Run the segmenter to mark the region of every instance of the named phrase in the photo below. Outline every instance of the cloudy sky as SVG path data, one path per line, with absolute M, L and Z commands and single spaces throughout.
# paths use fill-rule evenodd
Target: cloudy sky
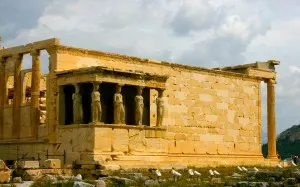
M 293 125 L 300 123 L 300 47 L 300 1 L 296 0 L 204 0 L 66 0 L 1 0 L 0 7 L 0 34 L 3 38 L 3 45 L 7 47 L 58 36 L 63 44 L 155 59 L 205 67 L 213 67 L 233 65 L 271 59 L 281 60 L 281 65 L 277 68 L 278 74 L 278 82 L 276 88 L 277 131 L 280 132 Z M 45 65 L 42 69 L 48 69 Z M 266 95 L 264 86 L 264 95 Z M 265 120 L 265 111 L 263 115 Z M 264 121 L 264 130 L 266 126 Z

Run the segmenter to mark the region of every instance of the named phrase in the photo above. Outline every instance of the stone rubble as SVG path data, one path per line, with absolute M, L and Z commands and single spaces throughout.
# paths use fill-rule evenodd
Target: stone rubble
M 90 183 L 76 181 L 73 186 L 74 187 L 95 187 L 95 185 L 89 184 Z
M 204 185 L 240 187 L 300 187 L 300 172 L 295 168 L 290 167 L 285 169 L 277 170 L 279 169 L 260 169 L 260 171 L 242 171 L 244 172 L 226 169 L 224 173 L 221 168 L 217 168 L 221 175 L 215 176 L 210 176 L 208 172 L 200 171 L 203 174 L 199 177 L 189 175 L 188 168 L 177 170 L 183 175 L 175 181 L 171 174 L 170 169 L 161 169 L 161 175 L 160 177 L 153 175 L 153 173 L 148 170 L 107 170 L 104 176 L 102 172 L 97 173 L 95 170 L 86 170 L 78 169 L 75 176 L 65 170 L 55 169 L 47 169 L 43 168 L 39 169 L 22 169 L 18 168 L 10 170 L 1 159 L 0 162 L 0 177 L 1 181 L 0 186 L 9 186 L 10 181 L 14 183 L 17 187 L 29 187 L 35 180 L 39 182 L 44 181 L 51 181 L 52 185 L 59 186 L 65 183 L 70 183 L 75 187 L 103 187 L 115 185 L 136 186 L 162 186 L 166 185 L 175 186 L 178 182 L 187 186 Z M 89 178 L 95 175 L 97 176 L 97 180 Z M 3 179 L 4 174 L 6 174 L 5 178 Z
M 11 177 L 10 178 L 11 174 L 11 170 L 8 168 L 3 160 L 0 160 L 0 183 L 7 183 L 9 182 Z
M 44 167 L 46 168 L 53 169 L 57 169 L 61 168 L 61 163 L 60 159 L 48 159 L 44 161 Z
M 106 182 L 104 180 L 100 179 L 96 180 L 95 179 L 96 185 L 96 187 L 106 187 Z

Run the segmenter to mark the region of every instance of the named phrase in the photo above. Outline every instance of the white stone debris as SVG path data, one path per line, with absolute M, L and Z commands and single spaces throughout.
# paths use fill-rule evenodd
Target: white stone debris
M 82 181 L 82 176 L 83 175 L 79 174 L 74 177 L 72 178 L 77 181 Z
M 242 166 L 242 170 L 247 172 L 249 170 L 247 168 L 243 167 Z
M 277 164 L 277 167 L 282 168 L 284 168 L 279 164 Z
M 212 172 L 216 175 L 220 175 L 221 174 L 217 171 L 215 170 Z
M 194 176 L 194 171 L 191 169 L 189 169 L 188 172 L 190 176 Z
M 201 176 L 201 172 L 200 174 L 199 172 L 194 170 L 194 174 L 198 176 Z
M 181 176 L 181 173 L 177 172 L 176 170 L 172 169 L 171 172 L 174 178 L 174 180 L 175 180 Z
M 160 171 L 157 169 L 155 171 L 156 176 L 161 177 L 162 176 Z
M 239 166 L 237 166 L 238 170 L 242 172 L 245 171 Z

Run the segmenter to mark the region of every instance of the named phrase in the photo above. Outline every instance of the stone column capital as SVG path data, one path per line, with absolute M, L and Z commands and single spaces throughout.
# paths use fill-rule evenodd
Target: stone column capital
M 136 86 L 138 90 L 139 89 L 143 90 L 145 87 L 146 86 Z
M 14 54 L 13 53 L 12 58 L 16 60 L 20 60 L 23 56 L 23 54 Z
M 164 94 L 165 89 L 161 88 L 156 88 L 156 89 L 158 93 L 158 97 L 163 97 L 163 92 Z
M 277 81 L 274 79 L 265 79 L 264 82 L 270 84 L 277 84 Z
M 90 82 L 94 85 L 99 85 L 103 82 L 101 81 L 96 81 L 94 82 Z
M 48 48 L 46 50 L 50 56 L 51 55 L 52 55 L 56 53 L 57 51 L 56 46 Z
M 39 57 L 40 55 L 40 50 L 34 50 L 30 52 L 30 55 L 33 57 Z

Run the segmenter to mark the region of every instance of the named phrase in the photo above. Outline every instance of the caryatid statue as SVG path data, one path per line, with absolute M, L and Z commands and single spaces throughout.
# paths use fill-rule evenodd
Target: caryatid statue
M 80 92 L 80 88 L 79 84 L 74 84 L 75 90 L 75 94 L 74 92 L 72 96 L 73 104 L 73 122 L 74 124 L 78 124 L 82 123 L 83 119 L 82 101 L 82 97 L 79 92 Z
M 156 126 L 162 126 L 164 114 L 164 105 L 163 94 L 164 90 L 162 89 L 158 89 L 158 96 L 156 100 L 157 110 L 157 117 Z
M 101 122 L 102 112 L 101 104 L 100 99 L 99 84 L 101 83 L 94 83 L 93 86 L 93 92 L 91 94 L 91 100 L 92 98 L 91 107 L 92 121 L 93 123 L 100 122 Z
M 143 117 L 143 112 L 144 106 L 143 97 L 142 95 L 143 87 L 138 87 L 137 90 L 137 95 L 135 97 L 135 124 L 140 126 L 142 125 Z
M 123 98 L 121 92 L 121 90 L 122 86 L 118 84 L 116 87 L 116 93 L 114 95 L 114 123 L 117 124 L 125 124 L 125 112 L 123 102 Z

